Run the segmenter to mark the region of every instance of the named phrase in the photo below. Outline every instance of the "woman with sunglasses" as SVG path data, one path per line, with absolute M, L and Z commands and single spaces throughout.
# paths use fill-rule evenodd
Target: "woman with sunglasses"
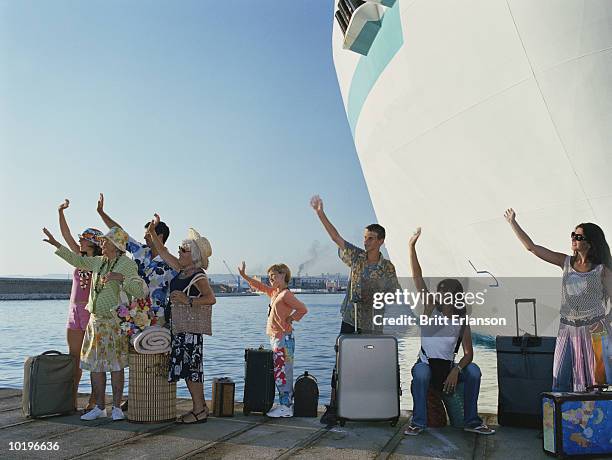
M 612 355 L 608 351 L 612 344 L 612 328 L 610 324 L 610 315 L 606 316 L 606 307 L 612 293 L 612 257 L 602 229 L 594 223 L 580 223 L 571 234 L 571 243 L 572 255 L 556 252 L 535 244 L 516 222 L 516 215 L 513 209 L 507 209 L 504 216 L 525 248 L 541 259 L 563 269 L 562 286 L 562 298 L 560 314 L 560 325 L 556 343 L 553 366 L 553 391 L 569 391 L 584 392 L 590 385 L 612 383 Z
M 90 314 L 85 308 L 89 300 L 92 272 L 84 269 L 74 268 L 67 323 L 67 339 L 69 354 L 75 358 L 76 371 L 75 375 L 74 402 L 76 407 L 78 387 L 82 374 L 80 366 L 80 355 L 86 328 L 89 321 Z M 86 228 L 78 237 L 78 244 L 71 234 L 64 212 L 69 207 L 70 201 L 66 199 L 58 207 L 60 229 L 63 237 L 70 250 L 81 256 L 101 256 L 101 239 L 103 235 L 101 231 L 94 228 Z M 83 413 L 90 411 L 95 405 L 95 399 L 92 392 Z
M 176 382 L 181 379 L 185 380 L 192 399 L 192 410 L 179 417 L 176 422 L 183 424 L 206 423 L 209 413 L 204 396 L 203 361 L 203 354 L 204 334 L 213 335 L 210 329 L 204 333 L 184 332 L 174 332 L 176 324 L 172 324 L 172 313 L 173 305 L 188 305 L 192 308 L 198 308 L 215 305 L 216 301 L 214 293 L 210 285 L 205 271 L 208 267 L 212 250 L 209 241 L 192 228 L 189 229 L 187 237 L 179 246 L 178 257 L 172 255 L 164 245 L 155 231 L 156 225 L 154 219 L 147 228 L 147 235 L 156 251 L 167 264 L 178 273 L 171 281 L 169 287 L 169 294 L 170 319 L 172 326 L 172 332 L 171 351 L 169 361 L 169 382 Z

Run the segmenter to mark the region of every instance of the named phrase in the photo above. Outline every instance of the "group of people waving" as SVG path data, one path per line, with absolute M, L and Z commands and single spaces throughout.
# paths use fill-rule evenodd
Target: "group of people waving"
M 145 296 L 145 284 L 154 306 L 164 310 L 166 321 L 171 322 L 172 305 L 210 306 L 217 302 L 205 273 L 212 251 L 209 241 L 190 228 L 175 257 L 164 245 L 171 231 L 157 216 L 145 225 L 144 244 L 133 239 L 104 211 L 104 198 L 101 193 L 96 210 L 109 229 L 105 234 L 90 227 L 79 235 L 78 243 L 71 235 L 64 214 L 69 205 L 68 199 L 59 206 L 60 229 L 68 247 L 62 246 L 45 227 L 46 241 L 57 248 L 56 254 L 75 267 L 67 328 L 69 350 L 83 369 L 91 371 L 92 396 L 81 418 L 89 421 L 106 415 L 105 402 L 106 373 L 110 371 L 113 393 L 112 418 L 117 421 L 124 418 L 121 405 L 128 344 L 120 329 L 116 310 L 122 290 L 136 298 Z M 505 217 L 525 247 L 537 256 L 563 269 L 563 299 L 560 328 L 553 369 L 553 390 L 582 390 L 591 384 L 612 379 L 612 357 L 594 353 L 591 338 L 592 333 L 612 335 L 606 304 L 612 291 L 612 258 L 602 230 L 595 224 L 579 224 L 571 234 L 573 255 L 558 254 L 534 243 L 516 222 L 514 210 L 508 209 Z M 417 435 L 427 428 L 427 393 L 431 384 L 451 393 L 462 381 L 464 404 L 464 430 L 481 434 L 493 434 L 494 430 L 484 424 L 477 411 L 481 372 L 473 360 L 472 338 L 469 325 L 458 326 L 452 322 L 434 330 L 422 331 L 421 346 L 412 374 L 413 417 L 404 434 Z M 340 333 L 382 333 L 382 327 L 372 319 L 382 311 L 373 308 L 374 293 L 393 292 L 401 288 L 393 264 L 379 251 L 385 240 L 385 229 L 379 224 L 368 225 L 364 230 L 363 249 L 344 240 L 326 216 L 321 197 L 313 196 L 311 205 L 331 239 L 337 244 L 339 257 L 350 269 L 347 292 L 341 307 Z M 288 288 L 291 273 L 286 264 L 275 264 L 268 269 L 269 285 L 247 275 L 244 261 L 238 271 L 253 289 L 263 292 L 271 298 L 266 329 L 273 350 L 274 376 L 280 401 L 267 415 L 273 417 L 292 417 L 294 337 L 293 322 L 301 319 L 309 310 Z M 173 332 L 168 381 L 186 380 L 194 408 L 177 419 L 179 423 L 201 423 L 207 421 L 208 413 L 203 390 L 203 334 Z M 415 248 L 422 231 L 418 228 L 408 242 L 413 280 L 418 291 L 428 291 Z M 464 316 L 464 309 L 433 301 L 424 305 L 424 315 L 439 317 Z M 335 371 L 333 371 L 330 403 L 321 419 L 322 424 L 336 424 Z M 463 293 L 461 282 L 447 278 L 437 285 L 437 293 Z M 464 356 L 455 364 L 456 345 L 461 342 Z M 441 376 L 437 363 L 449 363 Z

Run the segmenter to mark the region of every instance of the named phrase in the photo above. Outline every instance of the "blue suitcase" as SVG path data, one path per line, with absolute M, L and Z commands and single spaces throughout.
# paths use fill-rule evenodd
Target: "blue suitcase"
M 542 394 L 543 428 L 543 449 L 546 453 L 560 457 L 590 455 L 612 455 L 612 391 L 600 391 L 607 386 L 597 386 L 595 391 L 583 393 L 547 392 Z

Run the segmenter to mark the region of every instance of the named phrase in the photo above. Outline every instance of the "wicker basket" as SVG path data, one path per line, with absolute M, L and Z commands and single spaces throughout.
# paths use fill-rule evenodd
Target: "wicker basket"
M 168 383 L 168 368 L 169 354 L 141 354 L 131 351 L 129 355 L 129 408 L 127 412 L 128 421 L 136 423 L 156 423 L 176 420 L 176 383 Z

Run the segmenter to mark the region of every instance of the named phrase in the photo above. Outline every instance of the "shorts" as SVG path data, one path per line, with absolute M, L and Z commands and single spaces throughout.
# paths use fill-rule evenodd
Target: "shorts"
M 86 309 L 86 304 L 77 304 L 71 303 L 69 307 L 68 317 L 66 325 L 67 329 L 85 331 L 90 317 L 90 313 Z

